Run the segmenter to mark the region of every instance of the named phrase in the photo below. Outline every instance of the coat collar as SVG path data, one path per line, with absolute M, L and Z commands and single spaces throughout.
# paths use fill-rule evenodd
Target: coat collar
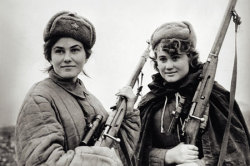
M 53 69 L 49 71 L 49 77 L 58 85 L 71 94 L 79 98 L 84 99 L 88 93 L 88 92 L 85 87 L 81 80 L 77 78 L 76 82 L 74 82 L 71 80 L 60 77 Z

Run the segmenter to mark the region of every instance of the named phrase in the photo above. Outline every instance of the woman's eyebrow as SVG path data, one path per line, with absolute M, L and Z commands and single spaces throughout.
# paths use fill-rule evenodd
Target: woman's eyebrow
M 63 49 L 65 48 L 60 46 L 56 46 L 52 49 Z
M 83 48 L 81 46 L 76 44 L 76 45 L 71 46 L 70 48 L 73 48 L 78 47 Z
M 165 55 L 160 55 L 157 57 L 168 57 Z

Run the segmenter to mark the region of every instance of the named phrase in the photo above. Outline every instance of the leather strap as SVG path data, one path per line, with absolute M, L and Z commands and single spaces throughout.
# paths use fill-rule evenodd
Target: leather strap
M 231 121 L 234 105 L 236 88 L 237 76 L 237 35 L 238 25 L 241 23 L 240 18 L 235 11 L 232 12 L 233 18 L 233 20 L 235 24 L 235 53 L 233 70 L 231 82 L 230 93 L 230 100 L 229 107 L 228 118 L 225 129 L 222 142 L 220 154 L 217 166 L 222 166 L 223 163 L 227 152 L 227 148 L 229 136 L 230 130 Z

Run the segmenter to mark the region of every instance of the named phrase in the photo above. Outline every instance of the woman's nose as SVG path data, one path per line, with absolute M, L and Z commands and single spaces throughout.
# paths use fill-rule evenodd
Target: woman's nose
M 170 70 L 170 69 L 174 68 L 172 67 L 174 66 L 172 61 L 170 60 L 169 59 L 166 63 L 166 69 Z
M 66 62 L 70 62 L 71 60 L 70 52 L 66 52 L 64 58 L 65 63 Z

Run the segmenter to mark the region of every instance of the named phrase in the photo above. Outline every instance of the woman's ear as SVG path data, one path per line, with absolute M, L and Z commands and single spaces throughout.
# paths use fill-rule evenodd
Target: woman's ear
M 189 64 L 191 64 L 193 59 L 191 56 L 192 55 L 188 53 L 187 55 Z
M 157 54 L 158 53 L 154 52 L 154 59 L 153 57 L 154 66 L 155 70 L 159 72 L 157 60 Z
M 159 72 L 158 65 L 156 67 L 156 71 Z
M 53 61 L 52 60 L 53 59 L 49 60 L 50 65 L 53 66 Z
M 153 60 L 154 65 L 154 69 L 158 72 L 159 72 L 158 65 L 157 61 L 155 60 Z
M 84 64 L 86 64 L 87 63 L 89 58 L 87 60 L 86 58 Z

